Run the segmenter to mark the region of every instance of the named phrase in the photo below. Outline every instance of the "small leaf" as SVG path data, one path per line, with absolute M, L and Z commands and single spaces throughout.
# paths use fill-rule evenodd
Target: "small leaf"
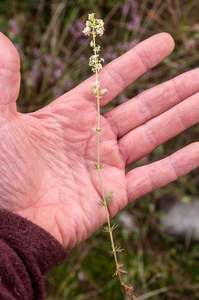
M 123 273 L 127 273 L 128 272 L 122 269 L 119 269 L 119 272 Z
M 98 167 L 97 163 L 94 163 L 94 166 L 96 166 L 92 168 L 97 169 L 98 169 Z
M 108 195 L 105 196 L 105 199 L 107 200 L 107 204 L 108 206 L 111 202 L 112 203 L 113 200 L 111 200 L 113 197 L 113 191 L 111 190 Z
M 112 200 L 107 200 L 107 205 L 108 205 L 114 201 Z
M 94 129 L 97 131 L 95 132 L 99 132 L 103 129 L 99 128 Z
M 116 270 L 112 276 L 113 277 L 116 275 L 118 275 L 118 269 L 116 269 Z
M 99 164 L 95 163 L 94 164 L 95 167 L 93 168 L 98 170 L 104 168 L 104 165 L 103 167 L 101 163 L 98 167 L 98 165 Z
M 125 250 L 119 247 L 116 247 L 115 250 L 117 252 L 121 252 Z
M 125 249 L 121 249 L 120 247 L 115 246 L 115 249 L 113 251 L 109 251 L 110 255 L 111 256 L 112 256 L 114 252 L 119 252 L 119 253 L 123 251 Z
M 99 169 L 101 169 L 105 167 L 101 165 L 103 164 L 100 164 Z
M 101 231 L 109 233 L 110 231 L 107 225 L 106 227 L 103 227 L 105 228 Z
M 101 201 L 97 203 L 102 206 L 106 206 L 106 204 Z
M 112 231 L 118 227 L 118 224 L 115 223 L 111 228 L 111 232 Z

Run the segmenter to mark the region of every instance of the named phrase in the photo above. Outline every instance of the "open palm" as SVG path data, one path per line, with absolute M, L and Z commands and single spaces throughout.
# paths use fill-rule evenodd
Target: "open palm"
M 93 168 L 97 158 L 97 135 L 92 129 L 97 123 L 97 112 L 96 99 L 89 93 L 88 84 L 94 81 L 92 77 L 81 84 L 46 107 L 36 112 L 28 114 L 17 113 L 16 104 L 20 82 L 18 54 L 11 42 L 2 34 L 0 34 L 0 84 L 1 88 L 0 103 L 0 160 L 1 164 L 0 173 L 0 207 L 9 210 L 27 218 L 48 231 L 68 249 L 75 247 L 106 222 L 105 208 L 97 204 L 102 198 L 98 175 L 97 171 Z M 125 175 L 125 167 L 143 157 L 164 142 L 199 121 L 198 81 L 199 77 L 199 70 L 194 70 L 149 90 L 110 111 L 101 117 L 100 163 L 105 167 L 101 171 L 106 195 L 114 189 L 114 201 L 108 206 L 111 217 L 133 200 L 176 179 L 197 167 L 199 162 L 199 148 L 197 143 L 192 144 L 169 157 L 158 162 L 135 169 Z M 108 88 L 108 93 L 101 98 L 101 106 L 105 105 L 120 93 L 143 73 L 164 59 L 173 50 L 173 41 L 169 34 L 162 33 L 148 39 L 108 65 L 99 74 L 99 78 L 102 88 Z

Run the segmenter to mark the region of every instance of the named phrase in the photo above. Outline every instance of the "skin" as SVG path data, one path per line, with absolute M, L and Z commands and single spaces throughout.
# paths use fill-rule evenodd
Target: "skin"
M 98 175 L 97 171 L 93 167 L 97 157 L 97 134 L 92 129 L 97 123 L 97 108 L 95 96 L 91 95 L 88 87 L 91 82 L 95 81 L 94 76 L 88 79 L 44 108 L 34 113 L 22 114 L 17 112 L 16 105 L 20 83 L 20 63 L 18 54 L 14 46 L 4 35 L 0 33 L 0 186 L 0 207 L 13 212 L 30 220 L 48 231 L 66 248 L 70 249 L 82 242 L 106 222 L 105 208 L 97 204 L 102 198 Z M 106 195 L 114 189 L 114 200 L 108 207 L 111 218 L 130 202 L 143 195 L 163 186 L 196 168 L 199 164 L 199 147 L 198 143 L 191 144 L 168 157 L 154 163 L 139 167 L 125 174 L 125 167 L 145 156 L 158 146 L 199 121 L 199 70 L 196 69 L 150 89 L 112 110 L 101 117 L 101 134 L 100 149 L 101 165 L 106 166 L 102 170 L 102 178 Z M 160 62 L 172 52 L 174 45 L 172 37 L 166 33 L 160 33 L 142 42 L 122 56 L 110 63 L 99 72 L 99 79 L 102 88 L 107 88 L 108 92 L 100 100 L 103 107 L 145 72 Z

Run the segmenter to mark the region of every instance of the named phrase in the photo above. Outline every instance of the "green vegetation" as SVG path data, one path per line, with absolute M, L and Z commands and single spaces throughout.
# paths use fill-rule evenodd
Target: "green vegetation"
M 47 1 L 43 0 L 5 0 L 0 2 L 0 30 L 11 39 L 19 51 L 21 59 L 22 84 L 18 102 L 18 110 L 25 113 L 39 109 L 69 90 L 91 75 L 88 60 L 90 56 L 89 41 L 82 33 L 88 13 L 96 12 L 96 18 L 102 18 L 105 23 L 105 34 L 101 42 L 101 52 L 106 64 L 125 52 L 141 41 L 157 33 L 165 31 L 170 33 L 174 38 L 176 46 L 172 54 L 159 65 L 145 74 L 102 110 L 103 113 L 149 88 L 174 77 L 198 66 L 199 34 L 199 0 L 144 0 L 140 1 L 126 0 L 84 0 L 51 0 Z M 114 237 L 116 244 L 126 250 L 119 254 L 120 261 L 124 263 L 129 275 L 123 279 L 129 285 L 133 285 L 140 300 L 146 299 L 155 300 L 190 300 L 199 299 L 199 244 L 187 242 L 180 242 L 164 233 L 159 224 L 163 214 L 159 206 L 159 199 L 166 194 L 185 200 L 198 195 L 199 178 L 198 169 L 170 184 L 129 204 L 125 210 L 134 216 L 137 227 L 136 231 L 124 228 L 119 224 Z M 55 268 L 48 276 L 46 280 L 46 300 L 53 300 L 65 299 L 76 300 L 91 299 L 102 300 L 121 300 L 125 298 L 117 277 L 111 277 L 115 269 L 114 260 L 106 254 L 110 249 L 110 241 L 100 228 L 89 240 L 70 251 L 71 257 L 63 264 Z M 155 150 L 130 168 L 161 159 L 192 142 L 197 141 L 199 130 L 199 123 Z M 119 223 L 118 216 L 114 219 Z

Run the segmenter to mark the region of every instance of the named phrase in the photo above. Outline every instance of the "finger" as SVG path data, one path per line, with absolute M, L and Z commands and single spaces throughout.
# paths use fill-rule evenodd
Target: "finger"
M 168 157 L 157 162 L 137 168 L 127 173 L 126 175 L 127 193 L 129 201 L 130 202 L 138 198 L 139 197 L 159 188 L 167 184 L 188 173 L 199 166 L 199 142 L 190 145 L 180 150 Z
M 123 153 L 126 158 L 126 166 L 138 160 L 143 157 L 149 153 L 154 149 L 165 142 L 196 123 L 199 121 L 199 93 L 197 93 L 155 118 L 151 120 L 131 131 L 124 136 L 119 140 L 119 145 Z
M 18 53 L 16 49 L 9 39 L 4 35 L 0 32 L 0 91 L 1 89 L 0 98 L 0 109 L 1 117 L 5 117 L 11 114 L 17 114 L 16 105 L 16 101 L 19 93 L 20 81 L 20 61 Z
M 159 115 L 171 108 L 175 105 L 199 91 L 199 69 L 195 69 L 166 82 L 150 89 L 140 94 L 134 98 L 118 106 L 103 116 L 107 119 L 119 138 L 138 126 Z
M 105 94 L 100 100 L 100 105 L 104 106 L 119 94 L 129 85 L 142 75 L 144 73 L 162 61 L 166 57 L 171 53 L 174 47 L 174 42 L 172 38 L 169 34 L 165 33 L 161 33 L 151 37 L 140 43 L 129 51 L 104 67 L 98 74 L 98 78 L 100 82 L 100 88 L 104 88 L 108 89 L 108 93 Z M 73 92 L 77 93 L 87 100 L 93 101 L 94 97 L 90 92 L 88 88 L 90 83 L 96 80 L 94 75 L 74 89 Z

